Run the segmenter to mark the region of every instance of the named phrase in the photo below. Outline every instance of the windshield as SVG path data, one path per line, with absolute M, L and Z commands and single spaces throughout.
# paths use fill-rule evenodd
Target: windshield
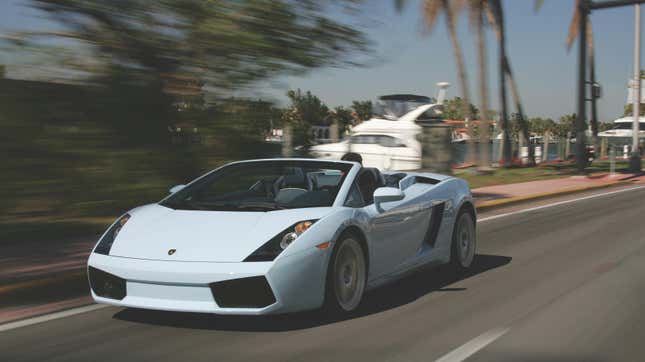
M 376 101 L 374 108 L 374 114 L 383 118 L 395 120 L 416 108 L 420 106 L 425 105 L 429 103 L 429 101 L 419 100 L 410 100 L 388 99 L 380 99 Z
M 185 210 L 236 211 L 269 211 L 282 209 L 332 206 L 338 192 L 352 164 L 312 161 L 259 161 L 238 163 L 223 167 L 198 180 L 161 202 L 161 205 L 174 209 Z

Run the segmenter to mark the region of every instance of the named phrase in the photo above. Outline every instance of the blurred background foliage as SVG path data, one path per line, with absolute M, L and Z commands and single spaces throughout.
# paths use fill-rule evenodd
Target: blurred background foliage
M 359 26 L 337 20 L 339 14 L 350 21 L 359 3 L 355 1 L 221 0 L 29 0 L 29 4 L 57 25 L 52 31 L 21 29 L 0 39 L 0 50 L 24 60 L 24 69 L 39 69 L 39 80 L 5 79 L 5 68 L 0 66 L 0 138 L 1 188 L 0 221 L 3 225 L 93 217 L 113 216 L 138 204 L 156 201 L 165 195 L 169 186 L 185 182 L 206 171 L 230 160 L 279 155 L 279 145 L 264 142 L 264 135 L 293 115 L 301 135 L 300 144 L 307 145 L 307 127 L 313 122 L 333 122 L 336 116 L 349 125 L 348 109 L 340 108 L 333 117 L 326 106 L 309 92 L 289 91 L 290 108 L 281 109 L 269 101 L 231 96 L 273 77 L 304 72 L 319 67 L 338 67 L 360 64 L 370 55 L 371 43 Z M 357 108 L 363 118 L 368 112 L 365 104 L 358 102 Z

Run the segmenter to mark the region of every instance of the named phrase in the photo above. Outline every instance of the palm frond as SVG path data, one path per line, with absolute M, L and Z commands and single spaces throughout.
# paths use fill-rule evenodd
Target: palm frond
M 423 7 L 423 15 L 425 22 L 425 28 L 427 32 L 431 32 L 433 28 L 437 21 L 440 12 L 443 7 L 444 3 L 442 0 L 424 0 Z
M 580 10 L 579 12 L 580 6 L 580 0 L 576 0 L 573 17 L 570 24 L 569 29 L 568 36 L 566 40 L 566 45 L 567 51 L 571 51 L 570 50 L 572 46 L 579 34 Z
M 395 10 L 400 13 L 401 12 L 402 12 L 406 5 L 406 0 L 395 0 L 394 2 Z
M 539 11 L 542 6 L 543 6 L 544 0 L 534 0 L 534 10 L 535 12 Z
M 489 0 L 484 3 L 484 12 L 486 16 L 488 22 L 491 26 L 495 32 L 498 41 L 501 37 L 500 28 L 500 23 L 499 19 L 500 15 L 497 9 L 502 4 L 498 4 L 499 0 Z

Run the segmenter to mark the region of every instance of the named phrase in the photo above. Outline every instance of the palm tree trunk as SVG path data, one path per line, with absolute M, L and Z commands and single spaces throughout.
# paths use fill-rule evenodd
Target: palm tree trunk
M 517 112 L 519 116 L 518 119 L 520 131 L 522 134 L 528 145 L 528 158 L 529 165 L 535 165 L 534 151 L 530 144 L 530 141 L 528 127 L 528 123 L 526 119 L 520 97 L 518 88 L 514 78 L 510 64 L 507 57 L 504 59 L 505 67 L 505 71 L 506 75 L 511 87 L 511 92 L 516 108 Z
M 499 120 L 502 131 L 502 156 L 503 164 L 507 167 L 511 166 L 512 159 L 511 141 L 509 129 L 507 102 L 506 77 L 505 70 L 506 48 L 504 19 L 502 1 L 500 0 L 493 0 L 493 7 L 497 14 L 496 20 L 497 20 L 499 51 L 498 59 L 499 65 L 499 70 L 500 112 L 500 118 Z
M 478 5 L 477 14 L 477 40 L 478 56 L 479 74 L 480 116 L 480 123 L 479 127 L 480 141 L 479 145 L 480 151 L 480 161 L 479 166 L 485 168 L 490 167 L 490 131 L 487 112 L 488 110 L 488 89 L 487 78 L 486 55 L 486 49 L 484 27 L 483 0 L 480 0 Z
M 470 106 L 469 88 L 467 81 L 467 75 L 462 52 L 459 43 L 456 31 L 455 20 L 453 16 L 450 4 L 448 4 L 448 0 L 443 0 L 447 27 L 454 55 L 457 65 L 458 75 L 461 87 L 465 119 L 467 126 L 467 130 L 469 138 L 467 142 L 468 148 L 468 159 L 471 163 L 476 164 L 476 154 L 475 150 L 472 123 L 472 116 Z

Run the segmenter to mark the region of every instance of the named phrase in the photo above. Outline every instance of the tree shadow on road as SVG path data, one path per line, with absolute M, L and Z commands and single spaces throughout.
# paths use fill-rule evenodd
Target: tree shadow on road
M 469 270 L 462 274 L 455 273 L 447 266 L 425 269 L 395 282 L 377 289 L 366 294 L 361 305 L 355 312 L 343 317 L 333 317 L 326 315 L 320 311 L 315 311 L 267 316 L 228 316 L 197 313 L 186 313 L 143 310 L 127 308 L 116 313 L 113 318 L 125 321 L 181 328 L 219 330 L 265 332 L 285 331 L 309 328 L 374 314 L 408 304 L 432 292 L 439 291 L 461 293 L 466 292 L 467 288 L 455 287 L 448 287 L 452 284 L 465 279 L 505 265 L 511 262 L 511 257 L 495 255 L 478 254 Z

